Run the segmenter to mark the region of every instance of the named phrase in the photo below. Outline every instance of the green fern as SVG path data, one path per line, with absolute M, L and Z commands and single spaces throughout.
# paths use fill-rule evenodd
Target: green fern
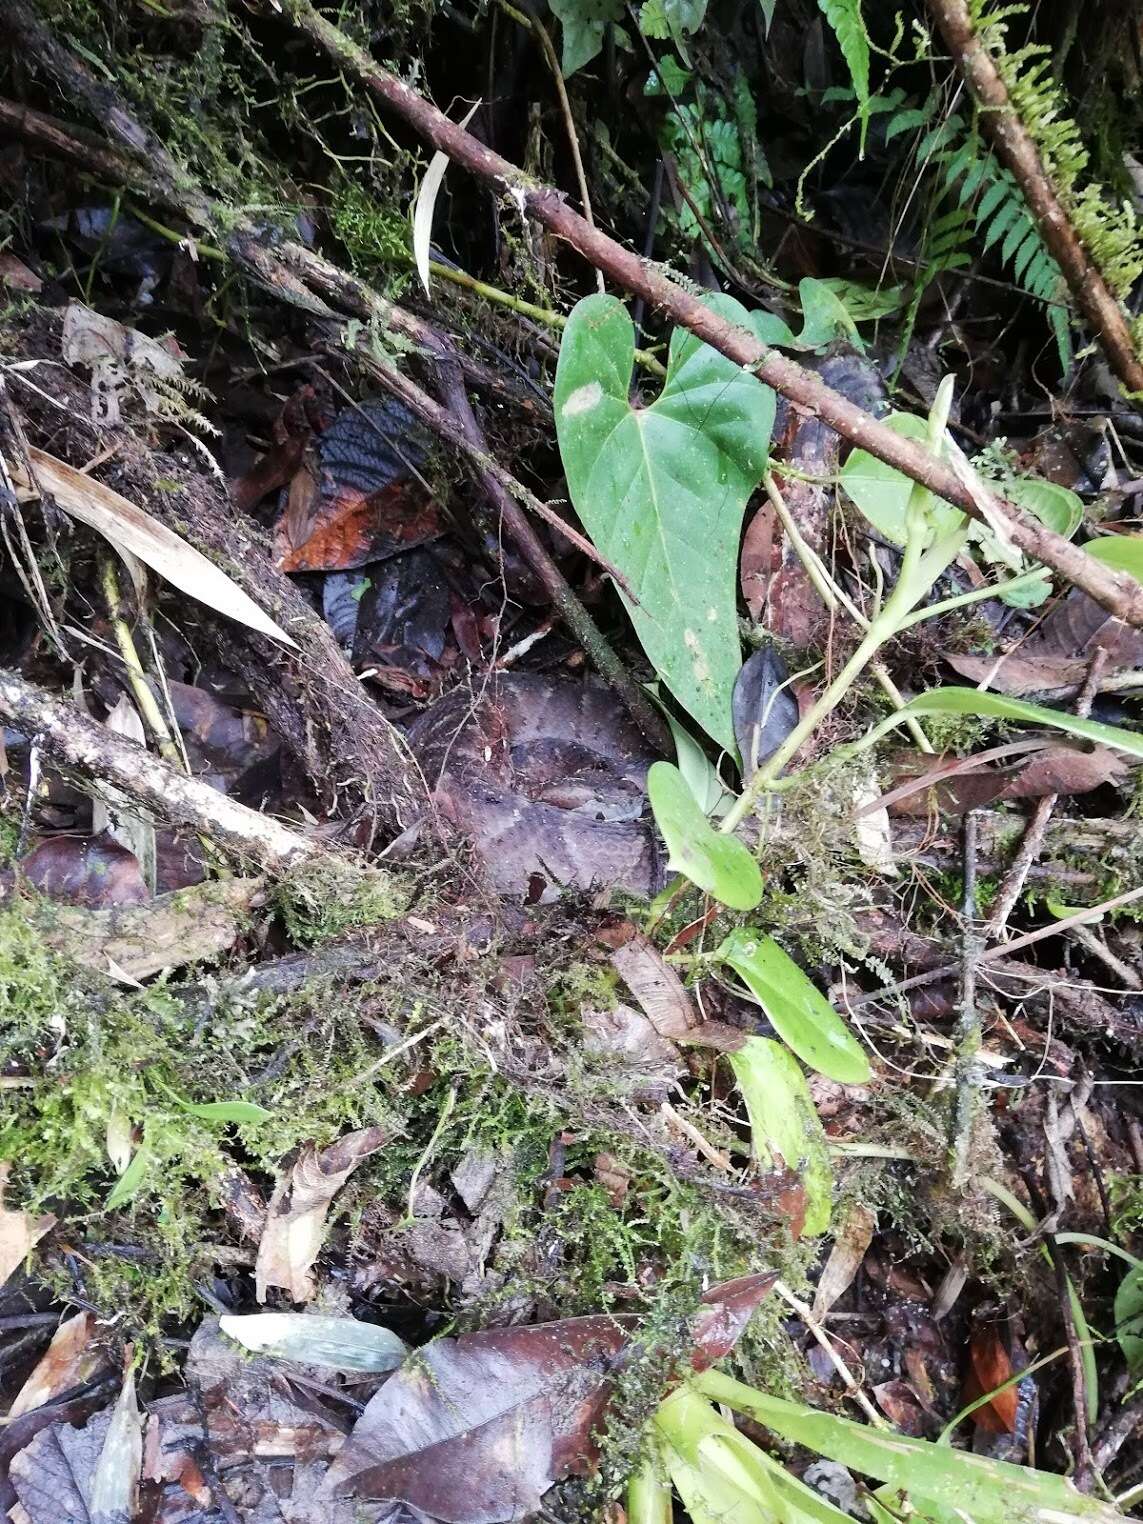
M 1067 286 L 1026 205 L 1016 180 L 985 147 L 976 130 L 955 113 L 944 120 L 920 142 L 916 158 L 934 168 L 945 191 L 956 201 L 956 209 L 938 219 L 928 230 L 925 260 L 934 264 L 933 274 L 960 267 L 969 261 L 962 257 L 967 242 L 965 214 L 971 216 L 983 252 L 998 246 L 997 252 L 1019 286 L 1042 304 L 1056 340 L 1061 366 L 1066 371 L 1072 359 Z
M 847 66 L 857 101 L 860 126 L 860 155 L 864 156 L 870 104 L 870 43 L 862 14 L 860 0 L 818 0 L 819 8 L 834 32 Z
M 1045 45 L 1032 42 L 1009 52 L 1006 39 L 1009 19 L 1027 14 L 1027 6 L 1017 4 L 994 9 L 987 0 L 969 0 L 970 17 L 977 35 L 991 57 L 1005 85 L 1013 109 L 1036 144 L 1046 173 L 1079 239 L 1115 297 L 1123 301 L 1143 271 L 1143 242 L 1134 210 L 1127 201 L 1117 203 L 1097 183 L 1080 184 L 1089 168 L 1090 156 L 1075 122 L 1068 113 L 1066 94 L 1051 73 L 1051 50 Z

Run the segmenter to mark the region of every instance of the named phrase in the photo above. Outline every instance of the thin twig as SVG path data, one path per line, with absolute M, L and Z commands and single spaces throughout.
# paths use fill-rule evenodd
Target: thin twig
M 843 1381 L 853 1399 L 860 1407 L 873 1426 L 884 1430 L 890 1428 L 885 1418 L 877 1411 L 854 1376 L 837 1353 L 832 1341 L 823 1327 L 815 1317 L 810 1306 L 796 1296 L 784 1282 L 780 1280 L 774 1284 L 774 1290 L 792 1307 L 821 1348 Z
M 759 342 L 754 335 L 719 316 L 708 304 L 675 284 L 654 266 L 586 222 L 555 189 L 539 184 L 447 117 L 393 73 L 378 65 L 361 47 L 319 13 L 308 0 L 281 0 L 282 10 L 292 23 L 435 147 L 499 189 L 618 284 L 639 295 L 736 363 L 747 368 L 843 436 L 980 520 L 984 515 L 953 469 L 917 441 L 898 434 L 824 384 L 816 375 Z M 1014 503 L 1001 504 L 1011 539 L 1022 551 L 1051 567 L 1128 623 L 1143 626 L 1143 585 L 1124 573 L 1115 573 Z
M 1037 803 L 1020 844 L 1019 849 L 1001 884 L 986 925 L 986 937 L 991 940 L 1002 934 L 1007 921 L 1021 894 L 1031 866 L 1042 849 L 1045 834 L 1059 795 L 1054 793 L 1042 797 Z M 1099 646 L 1093 655 L 1084 684 L 1075 706 L 1076 716 L 1087 719 L 1108 657 L 1107 649 Z
M 1077 304 L 1092 326 L 1113 370 L 1130 393 L 1143 392 L 1143 366 L 1135 350 L 1122 306 L 1109 290 L 1101 272 L 1083 246 L 1047 172 L 1036 145 L 1012 103 L 1007 88 L 980 35 L 974 31 L 966 0 L 928 0 L 929 8 L 935 18 L 956 65 L 980 109 L 978 119 L 1004 165 L 1013 174 L 1047 248 L 1053 256 Z

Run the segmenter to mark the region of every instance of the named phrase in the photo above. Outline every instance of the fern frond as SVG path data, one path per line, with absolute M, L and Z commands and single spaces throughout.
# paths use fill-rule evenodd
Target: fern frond
M 818 0 L 819 8 L 835 34 L 848 69 L 857 101 L 860 123 L 860 155 L 864 157 L 870 98 L 870 44 L 861 9 L 861 0 Z

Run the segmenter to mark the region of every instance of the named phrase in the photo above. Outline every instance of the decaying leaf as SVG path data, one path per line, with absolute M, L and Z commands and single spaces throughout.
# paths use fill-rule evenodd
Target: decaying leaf
M 447 1524 L 506 1524 L 534 1513 L 544 1493 L 561 1477 L 589 1472 L 597 1456 L 592 1437 L 604 1413 L 634 1320 L 628 1317 L 594 1316 L 529 1327 L 492 1330 L 435 1342 L 414 1354 L 369 1403 L 330 1471 L 325 1490 L 334 1495 L 401 1501 Z M 709 1291 L 693 1327 L 695 1368 L 702 1369 L 728 1353 L 775 1278 L 756 1274 Z
M 248 924 L 249 914 L 263 892 L 263 880 L 255 878 L 234 878 L 194 886 L 141 903 L 108 909 L 91 909 L 55 903 L 48 914 L 35 914 L 36 929 L 50 948 L 73 961 L 127 983 L 142 980 L 166 968 L 176 968 L 203 959 L 214 958 L 232 946 Z
M 813 1302 L 813 1313 L 817 1319 L 821 1320 L 852 1283 L 870 1245 L 877 1224 L 877 1213 L 860 1202 L 853 1202 L 848 1208 L 835 1236 L 834 1243 L 818 1283 Z
M 62 356 L 67 365 L 79 365 L 91 371 L 92 416 L 95 422 L 117 427 L 121 421 L 121 400 L 133 395 L 150 415 L 212 433 L 219 432 L 195 408 L 190 399 L 207 399 L 206 388 L 186 375 L 183 366 L 184 355 L 172 335 L 162 342 L 73 300 L 65 312 L 62 334 Z
M 20 1389 L 6 1415 L 10 1420 L 52 1401 L 62 1393 L 89 1382 L 106 1362 L 107 1354 L 99 1345 L 92 1345 L 97 1321 L 91 1312 L 80 1312 L 61 1323 L 54 1333 L 50 1345 Z
M 45 896 L 74 906 L 106 910 L 112 907 L 141 906 L 151 898 L 140 864 L 134 854 L 103 830 L 95 836 L 58 835 L 44 839 L 19 862 L 19 872 Z
M 326 1215 L 334 1196 L 361 1161 L 379 1149 L 387 1139 L 386 1130 L 377 1126 L 347 1134 L 322 1151 L 307 1144 L 294 1164 L 279 1177 L 269 1204 L 266 1223 L 259 1245 L 255 1269 L 257 1299 L 264 1303 L 269 1286 L 285 1289 L 296 1303 L 311 1299 L 315 1288 L 310 1272 L 322 1245 Z
M 35 1245 L 56 1224 L 56 1218 L 49 1213 L 34 1219 L 20 1210 L 12 1210 L 4 1205 L 4 1195 L 11 1168 L 11 1161 L 0 1161 L 0 1286 L 4 1285 L 12 1274 L 26 1259 Z
M 969 1344 L 969 1367 L 962 1392 L 962 1400 L 966 1404 L 988 1393 L 993 1393 L 988 1402 L 974 1410 L 971 1416 L 977 1427 L 989 1433 L 1014 1433 L 1019 1400 L 1018 1387 L 1014 1384 L 1001 1391 L 997 1391 L 1013 1374 L 1012 1362 L 998 1328 L 993 1323 L 975 1329 Z
M 437 537 L 443 528 L 439 510 L 421 483 L 418 470 L 426 455 L 426 439 L 407 408 L 388 398 L 343 410 L 320 437 L 316 451 L 310 450 L 291 482 L 285 509 L 275 528 L 275 552 L 282 571 L 344 571 L 387 559 Z
M 135 1517 L 142 1462 L 142 1422 L 136 1395 L 134 1369 L 127 1369 L 120 1393 L 112 1412 L 106 1435 L 92 1478 L 90 1498 L 91 1524 L 129 1524 Z
M 611 962 L 635 997 L 657 1033 L 662 1037 L 673 1039 L 684 1037 L 699 1024 L 699 1019 L 681 978 L 647 937 L 633 930 L 632 936 L 611 952 Z
M 18 467 L 12 471 L 22 498 L 36 497 L 41 490 L 49 494 L 63 511 L 103 535 L 114 547 L 126 549 L 166 581 L 221 614 L 293 648 L 297 644 L 225 572 L 161 522 L 112 489 L 42 450 L 29 448 L 29 458 L 36 480 L 21 479 Z

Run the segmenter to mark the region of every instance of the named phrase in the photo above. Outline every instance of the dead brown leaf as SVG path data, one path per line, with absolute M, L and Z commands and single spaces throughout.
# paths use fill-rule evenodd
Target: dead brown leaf
M 650 940 L 641 933 L 634 932 L 626 942 L 612 951 L 611 962 L 635 997 L 657 1033 L 662 1037 L 676 1039 L 684 1037 L 699 1024 L 699 1019 L 681 979 Z
M 269 1204 L 266 1223 L 259 1245 L 255 1268 L 257 1300 L 264 1303 L 268 1287 L 284 1288 L 295 1302 L 308 1301 L 316 1291 L 310 1272 L 322 1245 L 326 1216 L 333 1198 L 361 1161 L 379 1149 L 387 1139 L 386 1129 L 373 1127 L 346 1135 L 322 1151 L 306 1144 L 292 1167 L 279 1177 Z
M 21 1210 L 12 1210 L 4 1205 L 4 1195 L 11 1168 L 11 1161 L 0 1161 L 0 1286 L 4 1285 L 12 1274 L 22 1265 L 36 1244 L 56 1223 L 56 1218 L 49 1213 L 34 1219 Z
M 17 1394 L 8 1412 L 9 1420 L 52 1401 L 65 1391 L 89 1382 L 107 1364 L 107 1354 L 101 1347 L 91 1345 L 96 1326 L 94 1314 L 81 1312 L 62 1322 L 56 1330 L 49 1346 Z

